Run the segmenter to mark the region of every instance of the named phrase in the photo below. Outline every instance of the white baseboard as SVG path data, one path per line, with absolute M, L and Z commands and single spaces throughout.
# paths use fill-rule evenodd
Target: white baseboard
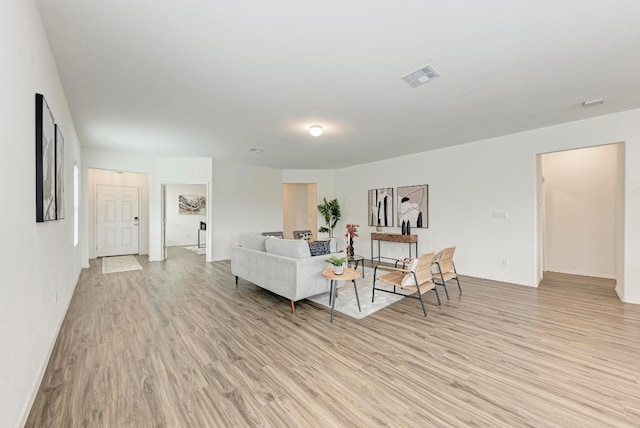
M 640 300 L 628 299 L 623 296 L 618 286 L 616 286 L 615 289 L 616 293 L 621 301 L 625 303 L 636 304 L 640 305 Z

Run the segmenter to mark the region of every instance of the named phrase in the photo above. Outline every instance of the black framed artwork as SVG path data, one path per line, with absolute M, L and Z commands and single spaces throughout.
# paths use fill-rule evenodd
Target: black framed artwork
M 394 218 L 393 217 L 394 206 L 393 199 L 393 188 L 381 188 L 368 191 L 368 226 L 375 226 L 392 227 Z
M 41 94 L 36 94 L 36 127 L 35 131 L 36 139 L 36 151 L 36 221 L 41 222 L 55 220 L 56 216 L 56 204 L 55 197 L 56 193 L 55 172 L 55 120 L 43 95 Z
M 398 225 L 400 226 L 402 223 L 409 224 L 411 228 L 428 228 L 428 185 L 417 185 L 413 186 L 397 187 L 398 211 Z
M 64 189 L 64 139 L 58 126 L 56 123 L 55 128 L 55 171 L 56 169 L 55 186 L 56 190 L 55 194 L 56 208 L 56 219 L 65 219 Z

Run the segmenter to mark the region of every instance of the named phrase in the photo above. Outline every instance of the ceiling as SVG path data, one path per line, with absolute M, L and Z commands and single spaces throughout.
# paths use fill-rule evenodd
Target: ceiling
M 213 157 L 284 169 L 333 169 L 640 107 L 640 0 L 562 0 L 406 1 L 290 0 L 254 1 L 236 0 L 37 0 L 82 146 L 146 154 Z M 414 90 L 400 77 L 430 63 L 442 76 Z M 311 124 L 321 124 L 326 132 L 318 138 L 306 133 Z M 604 96 L 603 105 L 583 108 L 583 101 Z M 250 147 L 264 150 L 259 154 L 247 151 Z

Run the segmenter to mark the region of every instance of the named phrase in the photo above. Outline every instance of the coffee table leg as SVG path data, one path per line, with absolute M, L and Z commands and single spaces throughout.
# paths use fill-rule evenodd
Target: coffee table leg
M 358 293 L 357 290 L 356 281 L 354 280 L 352 280 L 354 288 L 356 298 L 358 306 L 359 312 L 361 312 L 361 310 Z

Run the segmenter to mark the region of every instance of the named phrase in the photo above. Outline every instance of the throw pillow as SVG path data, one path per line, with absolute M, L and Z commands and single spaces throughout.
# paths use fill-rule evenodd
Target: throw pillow
M 330 254 L 329 243 L 329 241 L 318 241 L 310 242 L 309 240 L 309 247 L 311 255 L 312 256 L 317 256 L 321 255 Z
M 414 277 L 413 273 L 408 273 L 406 274 L 405 274 L 401 282 L 402 286 L 407 286 L 416 285 L 415 277 Z M 415 272 L 416 269 L 418 264 L 419 260 L 418 258 L 413 258 L 410 263 L 408 268 L 411 272 Z

